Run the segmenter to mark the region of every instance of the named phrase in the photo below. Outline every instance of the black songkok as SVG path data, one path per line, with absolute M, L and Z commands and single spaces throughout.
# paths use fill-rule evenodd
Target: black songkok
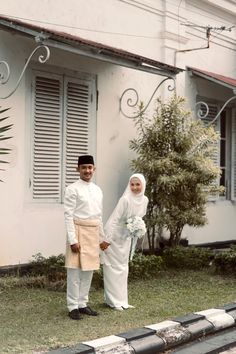
M 81 155 L 80 157 L 79 155 L 78 162 L 78 166 L 81 165 L 86 164 L 90 164 L 94 165 L 94 160 L 92 155 Z

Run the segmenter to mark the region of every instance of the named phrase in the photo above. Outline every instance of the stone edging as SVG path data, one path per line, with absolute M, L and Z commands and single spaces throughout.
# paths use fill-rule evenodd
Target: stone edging
M 80 343 L 74 347 L 64 348 L 53 350 L 47 353 L 54 354 L 127 354 L 157 354 L 181 344 L 187 343 L 193 340 L 204 336 L 207 334 L 213 334 L 220 330 L 235 326 L 236 318 L 236 302 L 218 308 L 214 308 L 203 311 L 197 312 L 155 324 L 135 329 L 130 330 L 126 332 Z

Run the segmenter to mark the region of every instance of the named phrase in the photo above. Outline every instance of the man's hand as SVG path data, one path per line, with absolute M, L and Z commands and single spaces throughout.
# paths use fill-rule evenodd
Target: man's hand
M 79 253 L 80 249 L 80 247 L 79 243 L 75 243 L 77 244 L 74 244 L 70 246 L 73 253 Z
M 101 251 L 102 249 L 103 251 L 107 249 L 109 246 L 111 244 L 105 241 L 104 241 L 101 243 L 100 244 Z

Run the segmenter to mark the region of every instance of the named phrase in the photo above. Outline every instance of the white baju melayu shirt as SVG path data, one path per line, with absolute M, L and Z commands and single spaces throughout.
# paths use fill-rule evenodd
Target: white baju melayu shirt
M 65 222 L 66 226 L 67 234 L 68 241 L 70 245 L 77 243 L 77 240 L 75 232 L 74 219 L 100 219 L 99 231 L 100 243 L 105 239 L 103 228 L 102 219 L 102 208 L 103 194 L 101 189 L 97 185 L 92 182 L 87 182 L 80 179 L 74 183 L 70 185 L 66 188 L 64 203 Z

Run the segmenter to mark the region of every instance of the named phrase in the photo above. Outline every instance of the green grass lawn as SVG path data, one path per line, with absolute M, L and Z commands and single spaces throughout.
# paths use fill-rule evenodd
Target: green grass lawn
M 120 312 L 109 309 L 103 305 L 103 289 L 92 289 L 90 295 L 90 305 L 101 314 L 97 317 L 85 317 L 80 322 L 68 319 L 64 292 L 49 291 L 44 289 L 33 289 L 22 287 L 0 287 L 0 353 L 41 353 L 55 347 L 71 345 L 109 335 L 123 332 L 129 329 L 157 323 L 164 320 L 171 319 L 177 316 L 218 306 L 236 301 L 236 279 L 223 277 L 200 271 L 186 271 L 182 272 L 164 271 L 156 279 L 135 281 L 129 283 L 129 302 L 136 308 Z

